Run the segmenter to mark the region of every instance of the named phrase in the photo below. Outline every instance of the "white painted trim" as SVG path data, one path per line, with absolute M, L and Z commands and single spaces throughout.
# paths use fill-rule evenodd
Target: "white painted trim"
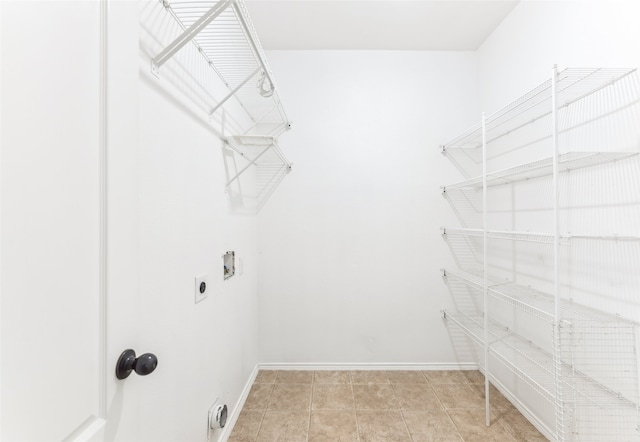
M 2 237 L 2 189 L 1 178 L 0 180 L 0 281 L 2 281 Z M 2 175 L 2 106 L 0 105 L 0 179 Z M 2 379 L 2 328 L 0 325 L 0 379 Z M 0 55 L 0 103 L 2 102 L 2 58 Z M 2 1 L 0 1 L 0 47 L 2 47 L 2 34 L 1 30 L 2 16 Z M 0 319 L 2 316 L 2 288 L 0 283 Z M 0 392 L 0 422 L 2 422 L 2 395 Z M 0 438 L 2 437 L 1 430 L 0 432 Z
M 102 418 L 91 416 L 77 429 L 73 433 L 63 440 L 63 442 L 88 442 L 92 440 L 102 429 L 106 425 L 106 420 Z
M 230 436 L 235 425 L 242 410 L 260 368 L 257 364 L 250 375 L 240 396 L 227 420 L 225 427 L 219 438 L 219 442 L 226 442 Z
M 106 421 L 108 409 L 107 402 L 107 118 L 107 90 L 108 24 L 109 0 L 100 0 L 100 26 L 99 51 L 100 55 L 99 66 L 99 154 L 99 249 L 98 313 L 99 340 L 98 345 L 99 382 L 98 389 L 98 420 Z
M 436 370 L 476 370 L 479 368 L 477 363 L 260 363 L 257 368 L 267 370 L 362 370 L 421 370 L 425 371 Z

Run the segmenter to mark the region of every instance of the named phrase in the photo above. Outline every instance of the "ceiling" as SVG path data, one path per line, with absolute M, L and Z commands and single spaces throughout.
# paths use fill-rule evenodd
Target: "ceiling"
M 519 1 L 515 0 L 247 0 L 246 3 L 263 47 L 267 50 L 301 50 L 316 49 L 339 50 L 416 50 L 475 51 Z

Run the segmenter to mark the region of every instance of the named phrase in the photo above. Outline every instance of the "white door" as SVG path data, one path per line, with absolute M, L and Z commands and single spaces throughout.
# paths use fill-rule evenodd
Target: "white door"
M 1 378 L 0 439 L 8 441 L 45 441 L 135 438 L 137 399 L 135 388 L 126 393 L 113 374 L 117 355 L 127 347 L 136 345 L 136 302 L 132 299 L 138 287 L 125 277 L 135 271 L 135 267 L 123 271 L 118 267 L 127 263 L 126 250 L 118 249 L 117 244 L 126 242 L 126 228 L 116 229 L 114 250 L 105 267 L 104 226 L 112 221 L 104 214 L 102 169 L 107 117 L 104 113 L 104 32 L 107 3 L 97 0 L 53 1 L 0 1 L 0 86 L 1 210 L 0 239 L 1 261 Z M 114 287 L 107 317 L 106 281 Z M 104 268 L 114 267 L 114 278 L 105 279 Z M 129 184 L 125 181 L 111 184 L 120 188 Z M 126 224 L 135 225 L 136 219 L 127 219 Z

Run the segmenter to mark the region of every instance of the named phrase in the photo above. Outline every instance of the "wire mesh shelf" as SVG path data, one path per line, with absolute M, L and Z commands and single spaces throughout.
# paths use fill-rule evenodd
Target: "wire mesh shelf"
M 488 146 L 506 138 L 510 140 L 511 148 L 538 145 L 551 140 L 552 90 L 552 81 L 549 79 L 485 119 L 485 139 Z M 620 81 L 626 79 L 637 70 L 635 69 L 594 68 L 567 68 L 557 74 L 556 89 L 556 101 L 558 109 L 566 109 L 588 97 L 610 87 L 619 87 L 622 91 L 629 86 Z M 477 124 L 442 146 L 442 151 L 463 174 L 467 178 L 480 175 L 482 163 L 482 148 L 483 133 L 481 124 Z M 572 129 L 569 127 L 563 127 L 561 132 Z M 537 130 L 531 131 L 531 127 L 537 127 Z M 517 139 L 517 147 L 512 143 Z M 521 138 L 516 137 L 520 133 Z
M 227 89 L 223 96 L 218 97 L 218 101 L 211 110 L 212 117 L 229 99 L 234 98 L 238 107 L 246 113 L 249 123 L 244 133 L 277 136 L 290 127 L 290 125 L 277 91 L 275 82 L 246 7 L 242 0 L 199 1 L 185 0 L 164 0 L 164 6 L 180 25 L 184 32 L 152 59 L 152 71 L 158 76 L 161 68 L 177 52 L 188 43 L 194 44 L 200 54 L 212 70 L 223 82 Z
M 550 324 L 554 324 L 554 296 L 529 286 L 525 286 L 509 281 L 500 281 L 496 279 L 488 279 L 487 292 L 492 297 Z M 627 338 L 632 338 L 631 333 L 638 324 L 636 322 L 561 298 L 560 303 L 560 319 L 568 328 L 574 327 L 585 328 L 585 324 L 589 324 L 589 329 L 595 333 L 598 330 L 608 336 L 614 331 L 623 330 Z M 453 278 L 465 284 L 482 292 L 484 288 L 484 281 L 477 276 L 460 271 L 454 271 L 442 268 L 443 274 L 446 278 Z M 634 351 L 632 346 L 629 350 Z
M 458 229 L 442 228 L 442 235 L 448 246 L 456 263 L 457 267 L 471 274 L 483 276 L 483 252 L 484 248 L 483 239 L 483 231 L 478 229 Z
M 638 401 L 638 387 L 634 361 L 635 338 L 631 336 L 636 332 L 634 327 L 627 324 L 613 324 L 610 339 L 606 339 L 604 345 L 613 344 L 613 349 L 607 350 L 614 360 L 601 361 L 598 371 L 594 371 L 593 361 L 586 363 L 575 354 L 581 354 L 583 358 L 589 358 L 588 354 L 576 349 L 574 344 L 575 336 L 560 338 L 564 342 L 560 362 L 562 373 L 561 380 L 556 378 L 554 371 L 554 359 L 552 354 L 523 338 L 504 326 L 489 319 L 488 344 L 489 354 L 499 361 L 522 380 L 550 402 L 555 402 L 556 388 L 561 388 L 570 413 L 586 409 L 589 416 L 589 409 L 599 409 L 604 414 L 596 420 L 601 421 L 616 412 L 620 413 L 616 422 L 623 416 L 626 423 L 627 435 L 633 435 L 639 422 L 637 413 Z M 454 312 L 444 311 L 445 318 L 451 321 L 457 326 L 478 345 L 484 346 L 484 314 L 475 312 Z M 563 334 L 569 333 L 576 335 L 574 326 L 562 326 Z M 602 330 L 598 324 L 595 336 L 601 336 Z M 583 421 L 582 426 L 596 426 Z M 624 341 L 614 343 L 622 337 Z M 623 363 L 615 368 L 618 361 Z M 580 327 L 584 330 L 588 331 L 588 327 Z M 604 434 L 613 434 L 605 430 Z M 630 359 L 625 361 L 620 358 Z
M 488 344 L 489 354 L 499 361 L 547 400 L 552 401 L 554 389 L 552 370 L 552 358 L 549 353 L 521 338 L 508 329 L 501 325 L 489 319 L 489 340 Z M 445 311 L 445 317 L 456 325 L 478 345 L 484 346 L 484 315 L 476 313 L 454 312 Z
M 542 159 L 526 163 L 518 166 L 487 174 L 486 180 L 488 186 L 502 185 L 524 180 L 551 175 L 553 172 L 553 158 L 549 157 Z M 559 173 L 597 165 L 619 160 L 638 155 L 638 152 L 572 152 L 559 155 L 558 166 Z M 443 192 L 449 192 L 455 190 L 466 188 L 481 188 L 483 184 L 483 177 L 481 176 L 443 187 Z
M 456 312 L 445 312 L 445 317 L 485 350 L 479 361 L 487 370 L 487 377 L 522 395 L 513 398 L 525 407 L 540 407 L 533 397 L 541 396 L 550 406 L 535 409 L 534 414 L 558 441 L 640 441 L 640 333 L 638 297 L 640 247 L 637 172 L 640 168 L 639 150 L 640 84 L 636 69 L 569 68 L 559 72 L 554 66 L 551 78 L 441 147 L 444 155 L 463 173 L 464 181 L 441 188 L 463 228 L 441 230 L 461 271 L 442 269 Z M 623 198 L 609 197 L 620 192 Z M 528 395 L 531 389 L 539 395 Z
M 562 383 L 565 413 L 572 418 L 568 420 L 564 432 L 570 440 L 593 441 L 622 440 L 627 441 L 640 439 L 638 429 L 640 424 L 637 368 L 638 364 L 637 345 L 638 332 L 637 325 L 623 322 L 608 323 L 588 318 L 572 320 L 569 326 L 561 327 L 559 337 L 559 356 L 563 362 Z

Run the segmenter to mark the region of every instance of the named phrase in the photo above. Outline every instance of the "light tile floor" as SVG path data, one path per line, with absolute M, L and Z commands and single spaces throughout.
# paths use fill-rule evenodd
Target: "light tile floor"
M 250 441 L 268 442 L 277 441 L 323 442 L 338 441 L 407 441 L 411 442 L 436 441 L 547 441 L 493 386 L 491 391 L 492 425 L 487 428 L 484 423 L 484 378 L 479 371 L 268 371 L 260 370 L 230 437 L 229 442 Z

